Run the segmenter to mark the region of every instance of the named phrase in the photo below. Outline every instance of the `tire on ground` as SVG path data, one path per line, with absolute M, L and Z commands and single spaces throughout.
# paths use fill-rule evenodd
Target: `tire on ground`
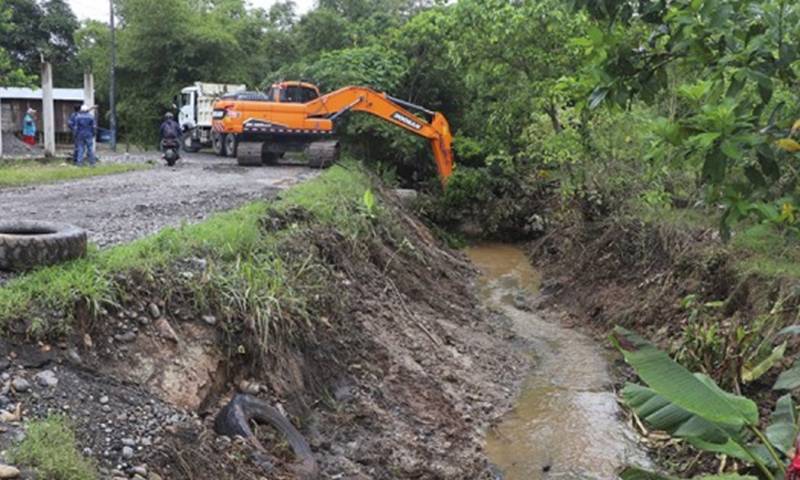
M 50 265 L 78 258 L 85 255 L 87 247 L 87 234 L 85 230 L 69 225 L 49 222 L 15 221 L 0 221 L 0 270 L 23 271 L 39 266 Z

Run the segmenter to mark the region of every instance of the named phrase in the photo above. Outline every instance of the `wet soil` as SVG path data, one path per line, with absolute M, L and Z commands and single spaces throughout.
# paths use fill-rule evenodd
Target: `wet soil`
M 534 365 L 524 383 L 522 391 L 513 408 L 488 435 L 486 450 L 490 459 L 508 480 L 569 479 L 615 479 L 620 468 L 630 464 L 646 465 L 650 462 L 636 440 L 635 434 L 622 420 L 609 370 L 609 355 L 594 340 L 573 328 L 563 326 L 558 315 L 551 311 L 530 308 L 538 292 L 541 276 L 532 268 L 522 248 L 500 244 L 480 244 L 467 249 L 468 256 L 481 270 L 481 292 L 484 302 L 510 319 L 515 333 L 527 342 L 528 351 L 534 359 Z

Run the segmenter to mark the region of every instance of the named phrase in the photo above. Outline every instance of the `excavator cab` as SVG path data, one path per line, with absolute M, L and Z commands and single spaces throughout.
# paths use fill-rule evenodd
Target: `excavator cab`
M 273 101 L 281 103 L 307 103 L 319 97 L 320 93 L 318 89 L 315 85 L 303 82 L 293 81 L 286 81 L 273 84 L 265 93 L 267 97 Z

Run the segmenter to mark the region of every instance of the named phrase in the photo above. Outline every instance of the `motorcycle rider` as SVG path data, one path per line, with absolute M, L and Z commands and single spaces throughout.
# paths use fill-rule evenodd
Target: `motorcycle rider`
M 164 116 L 164 120 L 160 127 L 160 133 L 162 148 L 163 151 L 163 144 L 165 140 L 173 140 L 179 142 L 181 135 L 181 128 L 177 121 L 174 120 L 174 116 L 171 112 L 167 112 Z

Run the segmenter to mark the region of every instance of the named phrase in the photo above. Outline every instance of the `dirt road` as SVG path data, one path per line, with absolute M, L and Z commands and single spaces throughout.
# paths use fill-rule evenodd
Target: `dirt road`
M 200 221 L 213 212 L 230 209 L 252 200 L 273 196 L 282 189 L 316 175 L 317 171 L 301 166 L 284 165 L 261 168 L 246 168 L 237 166 L 234 159 L 215 157 L 209 153 L 187 154 L 178 166 L 170 168 L 159 162 L 150 170 L 44 185 L 4 189 L 0 189 L 0 219 L 31 219 L 66 222 L 85 228 L 90 234 L 91 241 L 102 247 L 133 240 L 156 232 L 166 226 L 177 225 L 184 221 L 193 222 Z M 126 161 L 143 161 L 159 158 L 157 153 L 139 155 Z M 108 161 L 125 161 L 120 158 L 109 158 Z

